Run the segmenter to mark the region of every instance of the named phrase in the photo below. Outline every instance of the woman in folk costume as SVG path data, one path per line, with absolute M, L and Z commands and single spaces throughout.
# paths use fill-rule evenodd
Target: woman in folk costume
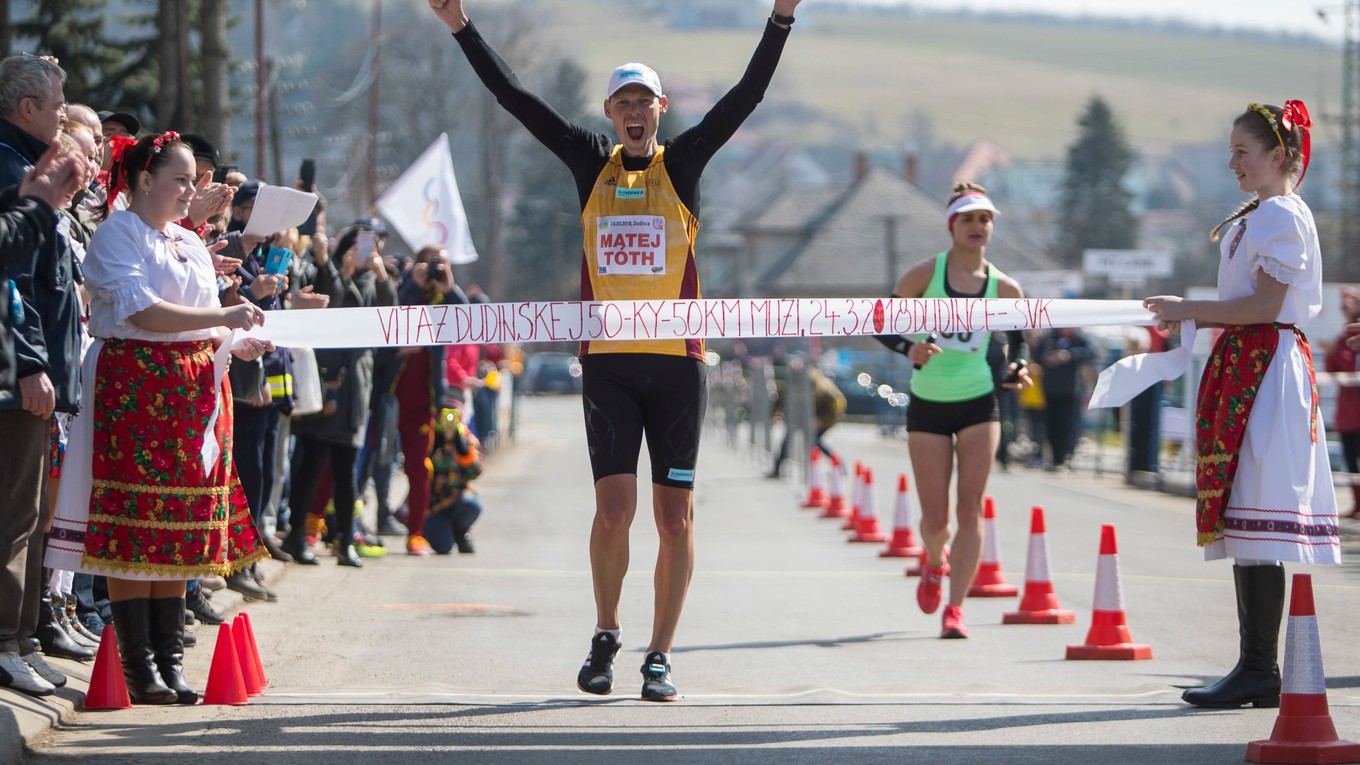
M 1217 300 L 1192 301 L 1170 296 L 1149 297 L 1144 303 L 1165 324 L 1177 328 L 1181 320 L 1222 329 L 1201 381 L 1197 420 L 1197 531 L 1207 561 L 1233 557 L 1241 650 L 1237 667 L 1213 685 L 1186 690 L 1184 700 L 1202 707 L 1278 707 L 1281 683 L 1277 662 L 1279 629 L 1285 597 L 1284 562 L 1338 564 L 1340 554 L 1337 511 L 1310 348 L 1300 328 L 1320 314 L 1322 270 L 1317 231 L 1310 209 L 1295 192 L 1308 169 L 1310 120 L 1303 102 L 1290 100 L 1282 107 L 1252 103 L 1232 124 L 1229 164 L 1242 190 L 1256 196 L 1216 228 L 1212 238 L 1222 240 Z
M 248 329 L 263 322 L 263 312 L 251 303 L 221 308 L 214 257 L 195 234 L 178 226 L 195 194 L 195 165 L 191 150 L 172 132 L 136 141 L 114 139 L 110 200 L 127 188 L 129 209 L 110 213 L 91 241 L 84 267 L 91 298 L 89 332 L 95 340 L 84 362 L 84 413 L 72 426 L 49 563 L 59 567 L 68 560 L 84 571 L 106 575 L 124 674 L 132 701 L 147 704 L 194 703 L 198 697 L 182 676 L 185 580 L 205 573 L 229 574 L 265 556 L 232 465 L 232 400 L 224 370 L 215 370 L 215 350 L 229 329 Z M 270 344 L 250 340 L 233 354 L 250 361 L 266 351 Z

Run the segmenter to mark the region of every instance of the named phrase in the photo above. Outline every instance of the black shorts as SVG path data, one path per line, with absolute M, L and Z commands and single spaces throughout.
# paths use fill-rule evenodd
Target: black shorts
M 587 354 L 582 361 L 583 382 L 582 393 L 587 438 L 594 480 L 617 474 L 636 474 L 642 439 L 645 434 L 652 465 L 653 484 L 693 489 L 701 430 L 707 402 L 707 374 L 704 362 L 694 358 L 656 354 L 627 353 L 623 354 Z
M 907 432 L 919 432 L 950 436 L 956 435 L 965 428 L 989 422 L 999 422 L 1000 416 L 998 397 L 993 392 L 974 399 L 954 402 L 937 402 L 913 396 L 908 403 L 907 414 Z

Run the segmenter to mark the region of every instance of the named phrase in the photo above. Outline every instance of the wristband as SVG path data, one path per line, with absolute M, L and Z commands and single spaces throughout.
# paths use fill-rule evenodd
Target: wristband
M 772 13 L 770 17 L 771 21 L 778 25 L 791 26 L 795 23 L 795 16 L 787 16 L 776 13 Z

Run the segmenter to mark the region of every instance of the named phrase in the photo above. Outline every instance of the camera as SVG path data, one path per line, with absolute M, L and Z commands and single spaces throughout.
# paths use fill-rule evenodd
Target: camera
M 434 263 L 429 266 L 429 272 L 430 278 L 438 281 L 442 281 L 446 280 L 448 273 L 448 267 L 442 263 Z

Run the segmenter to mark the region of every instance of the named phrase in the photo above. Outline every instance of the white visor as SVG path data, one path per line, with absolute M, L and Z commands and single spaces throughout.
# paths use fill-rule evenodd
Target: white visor
M 986 195 L 974 192 L 960 197 L 951 204 L 947 211 L 948 217 L 952 219 L 956 215 L 967 212 L 982 210 L 990 211 L 994 214 L 1000 214 L 998 210 Z

